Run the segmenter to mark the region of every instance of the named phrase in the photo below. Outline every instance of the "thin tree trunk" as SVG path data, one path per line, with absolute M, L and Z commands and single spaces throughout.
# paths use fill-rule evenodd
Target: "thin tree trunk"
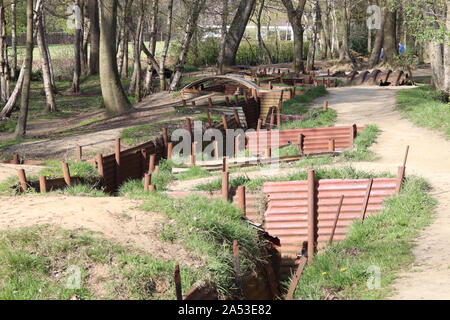
M 134 69 L 132 79 L 129 90 L 129 94 L 133 94 L 134 91 L 136 101 L 139 102 L 141 101 L 141 89 L 142 67 L 141 63 L 142 43 L 143 29 L 144 19 L 143 10 L 142 13 L 138 20 L 136 34 L 135 32 L 134 51 Z
M 174 75 L 171 83 L 169 89 L 171 91 L 175 91 L 181 79 L 182 73 L 185 63 L 186 58 L 189 50 L 191 41 L 194 34 L 197 26 L 197 22 L 201 11 L 204 7 L 206 0 L 196 0 L 192 6 L 192 10 L 189 16 L 187 24 L 181 51 L 174 71 Z
M 8 69 L 7 45 L 6 36 L 6 30 L 5 9 L 3 0 L 0 0 L 0 87 L 1 91 L 0 96 L 0 100 L 4 103 L 8 101 L 10 95 L 9 88 L 9 79 L 10 73 Z
M 266 45 L 262 37 L 261 26 L 261 21 L 263 10 L 264 10 L 265 0 L 261 0 L 260 6 L 258 12 L 257 19 L 257 23 L 258 41 L 260 50 L 260 54 L 266 56 L 269 64 L 273 64 L 273 58 L 270 51 Z M 262 52 L 264 49 L 264 53 Z
M 305 68 L 303 58 L 303 51 L 304 43 L 303 45 L 304 29 L 302 23 L 302 19 L 306 2 L 306 0 L 302 0 L 298 1 L 297 7 L 295 8 L 292 0 L 282 0 L 284 5 L 287 10 L 289 20 L 292 26 L 294 34 L 294 55 L 295 53 L 294 62 L 294 69 L 298 72 L 304 72 Z
M 15 134 L 17 139 L 24 138 L 26 134 L 26 128 L 27 122 L 29 101 L 31 78 L 34 45 L 33 40 L 33 0 L 27 0 L 26 5 L 27 20 L 26 43 L 26 52 L 24 66 L 24 76 L 22 88 L 21 101 L 21 105 L 20 112 L 16 129 Z
M 111 0 L 109 1 L 100 1 L 99 9 L 100 15 L 100 80 L 104 104 L 107 111 L 112 114 L 120 114 L 125 112 L 132 107 L 123 89 L 117 67 L 116 50 L 117 9 L 118 4 L 118 0 Z
M 156 50 L 157 39 L 158 29 L 158 22 L 159 4 L 159 0 L 153 0 L 152 15 L 149 23 L 150 39 L 150 48 L 149 50 L 153 57 L 155 56 Z M 149 57 L 147 60 L 147 67 L 144 86 L 145 90 L 145 94 L 147 95 L 151 94 L 153 86 L 153 81 L 155 72 L 152 62 Z
M 72 86 L 72 91 L 75 93 L 79 93 L 80 91 L 81 63 L 81 52 L 82 36 L 81 17 L 80 0 L 76 0 L 74 9 L 75 9 L 76 30 L 75 30 L 74 53 L 74 68 Z
M 81 39 L 80 51 L 81 57 L 81 64 L 82 74 L 86 75 L 89 74 L 88 50 L 89 41 L 90 27 L 90 20 L 86 17 L 85 13 L 87 9 L 87 5 L 85 1 L 83 1 L 83 3 L 81 13 L 82 28 Z
M 44 38 L 45 36 L 45 27 L 42 14 L 40 14 L 38 18 L 37 33 L 37 43 L 40 51 L 42 62 L 43 84 L 46 97 L 46 112 L 57 112 L 56 104 L 51 77 L 49 58 Z
M 384 39 L 383 43 L 384 53 L 384 62 L 388 64 L 394 64 L 394 58 L 398 53 L 398 43 L 396 39 L 396 21 L 397 15 L 395 10 L 391 11 L 389 8 L 386 8 L 384 24 Z
M 223 0 L 223 5 L 221 17 L 222 21 L 221 34 L 221 40 L 220 51 L 218 61 L 218 74 L 223 76 L 224 72 L 224 58 L 226 46 L 226 42 L 228 30 L 229 5 L 229 0 Z
M 165 77 L 165 65 L 171 40 L 172 29 L 173 17 L 173 0 L 169 0 L 168 5 L 167 26 L 167 30 L 165 36 L 165 41 L 163 50 L 160 59 L 159 71 L 160 85 L 160 90 L 163 91 L 167 90 L 167 85 Z
M 446 27 L 447 34 L 446 35 L 444 43 L 444 89 L 449 96 L 450 92 L 450 1 L 446 1 L 447 6 Z
M 381 28 L 377 30 L 373 47 L 369 61 L 369 67 L 372 68 L 376 66 L 380 61 L 381 51 L 383 46 L 384 38 L 384 30 L 383 32 L 384 26 L 384 13 L 382 10 L 381 19 Z
M 12 0 L 11 3 L 11 34 L 12 56 L 11 75 L 11 79 L 16 80 L 17 74 L 17 11 L 17 5 L 16 7 L 17 0 Z
M 52 59 L 48 43 L 48 39 L 46 31 L 44 27 L 44 31 L 43 37 L 46 51 L 47 51 L 48 62 L 49 66 L 50 74 L 50 78 L 54 94 L 56 94 L 58 91 L 55 80 L 54 75 L 54 71 Z M 46 25 L 46 12 L 43 8 L 42 13 L 42 21 L 44 26 Z M 36 26 L 38 22 L 39 21 L 36 21 Z
M 99 19 L 98 4 L 98 0 L 89 0 L 88 4 L 89 8 L 90 27 L 90 45 L 89 70 L 89 75 L 97 75 L 99 71 L 99 48 L 100 34 Z
M 349 48 L 350 26 L 350 14 L 349 10 L 350 4 L 346 1 L 348 0 L 344 0 L 343 17 L 343 25 L 342 40 L 342 44 L 340 50 L 339 61 L 344 62 L 351 61 L 350 49 Z

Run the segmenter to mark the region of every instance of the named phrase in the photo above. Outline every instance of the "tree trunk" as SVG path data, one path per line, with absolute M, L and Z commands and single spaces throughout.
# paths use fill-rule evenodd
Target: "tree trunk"
M 54 72 L 52 59 L 48 43 L 47 33 L 45 29 L 46 28 L 44 28 L 43 41 L 44 39 L 45 48 L 47 52 L 48 62 L 50 73 L 50 78 L 54 94 L 56 94 L 58 91 L 55 80 L 54 76 Z M 46 25 L 46 12 L 43 8 L 42 13 L 42 21 L 44 26 Z M 38 20 L 36 20 L 36 26 L 38 22 Z
M 204 7 L 206 0 L 197 0 L 192 4 L 192 8 L 186 25 L 186 29 L 181 50 L 178 60 L 175 67 L 174 73 L 171 84 L 170 83 L 169 91 L 175 91 L 181 79 L 182 74 L 185 63 L 186 58 L 189 50 L 191 41 L 194 34 L 197 26 L 197 22 L 201 11 Z
M 231 66 L 235 64 L 236 56 L 238 49 L 246 29 L 246 27 L 250 18 L 256 3 L 256 0 L 241 0 L 238 9 L 231 25 L 227 34 L 224 53 L 218 65 Z
M 224 59 L 226 46 L 226 42 L 228 30 L 229 5 L 229 0 L 223 0 L 223 5 L 221 17 L 222 21 L 221 32 L 221 38 L 220 51 L 218 61 L 218 74 L 223 76 L 224 72 Z
M 89 0 L 88 4 L 89 8 L 90 28 L 90 46 L 89 71 L 89 75 L 97 75 L 99 72 L 99 56 L 100 34 L 99 17 L 98 4 L 98 0 Z
M 302 19 L 305 6 L 307 0 L 302 0 L 298 1 L 297 9 L 296 7 L 295 9 L 292 0 L 282 0 L 283 3 L 287 10 L 289 22 L 291 23 L 293 29 L 294 35 L 294 55 L 295 53 L 294 62 L 294 68 L 296 72 L 304 72 L 305 70 L 303 58 L 303 43 L 304 29 L 302 23 Z
M 398 43 L 396 39 L 396 21 L 397 15 L 395 10 L 392 11 L 388 8 L 386 8 L 384 24 L 384 39 L 383 43 L 384 53 L 384 62 L 388 64 L 393 64 L 395 56 L 398 55 Z
M 429 45 L 429 53 L 431 65 L 432 77 L 432 81 L 435 88 L 439 90 L 444 90 L 444 77 L 445 79 L 444 70 L 444 51 L 443 44 L 436 42 L 431 42 Z
M 10 94 L 9 85 L 9 81 L 10 73 L 8 69 L 7 45 L 6 36 L 6 30 L 5 9 L 3 1 L 4 0 L 0 0 L 0 87 L 1 91 L 0 95 L 0 99 L 2 103 L 6 103 L 8 101 Z
M 81 64 L 81 54 L 82 34 L 81 17 L 80 0 L 76 0 L 74 9 L 75 11 L 75 20 L 76 28 L 75 32 L 74 49 L 74 68 L 72 86 L 72 93 L 79 93 L 80 91 Z
M 12 55 L 11 74 L 11 78 L 12 80 L 16 80 L 17 74 L 17 14 L 17 10 L 16 6 L 17 0 L 12 0 L 11 3 L 11 37 Z
M 46 97 L 46 112 L 56 112 L 56 104 L 51 77 L 49 58 L 48 53 L 44 39 L 45 32 L 45 28 L 42 14 L 40 14 L 38 18 L 37 33 L 37 43 L 40 51 L 42 62 L 42 68 L 44 89 Z
M 159 4 L 159 0 L 153 0 L 153 4 L 152 13 L 151 19 L 149 23 L 150 35 L 150 46 L 149 51 L 154 58 L 156 51 L 157 38 L 158 30 L 158 22 Z M 144 87 L 145 87 L 145 94 L 147 95 L 151 94 L 153 86 L 154 72 L 155 71 L 152 62 L 149 57 L 147 60 L 147 68 Z
M 112 0 L 108 1 L 99 1 L 100 27 L 100 79 L 104 105 L 107 111 L 112 114 L 120 114 L 126 112 L 132 107 L 123 89 L 117 67 L 116 50 L 117 12 L 118 0 Z
M 169 0 L 168 5 L 167 28 L 167 32 L 165 35 L 165 41 L 163 50 L 161 55 L 160 62 L 160 68 L 159 72 L 160 82 L 160 90 L 163 91 L 167 90 L 167 85 L 165 77 L 165 71 L 164 73 L 166 59 L 167 57 L 170 44 L 172 31 L 173 15 L 173 0 Z
M 31 78 L 34 45 L 33 40 L 33 0 L 27 0 L 26 5 L 27 22 L 26 41 L 26 51 L 24 65 L 24 76 L 22 88 L 20 112 L 16 129 L 15 134 L 17 139 L 24 138 L 26 134 L 26 128 L 27 122 L 29 101 Z
M 144 19 L 143 10 L 138 20 L 134 43 L 134 69 L 132 79 L 129 90 L 129 94 L 133 94 L 134 91 L 136 101 L 139 102 L 141 101 L 141 89 L 142 67 L 141 63 L 142 43 L 143 29 Z
M 343 25 L 342 38 L 342 44 L 340 49 L 339 58 L 340 62 L 347 62 L 351 61 L 350 48 L 349 48 L 350 26 L 350 15 L 349 8 L 350 4 L 346 0 L 344 1 L 343 16 L 343 22 L 342 27 Z
M 374 42 L 373 47 L 370 58 L 369 59 L 369 64 L 370 68 L 372 68 L 376 66 L 380 61 L 381 51 L 383 47 L 384 37 L 384 13 L 382 10 L 381 19 L 381 28 L 377 30 L 375 37 L 375 41 Z
M 266 45 L 262 37 L 261 25 L 261 21 L 263 10 L 264 10 L 265 0 L 261 0 L 260 6 L 258 12 L 257 19 L 257 23 L 258 41 L 259 45 L 260 55 L 266 57 L 269 64 L 274 64 L 272 55 L 270 51 Z
M 447 32 L 444 43 L 444 90 L 446 91 L 447 95 L 450 94 L 450 1 L 446 1 L 447 6 L 446 25 L 446 30 Z

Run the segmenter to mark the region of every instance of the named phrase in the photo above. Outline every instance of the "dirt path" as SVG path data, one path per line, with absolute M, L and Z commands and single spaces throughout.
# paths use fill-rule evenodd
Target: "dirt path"
M 180 245 L 163 242 L 160 238 L 162 223 L 167 223 L 166 219 L 160 214 L 138 211 L 139 201 L 122 198 L 99 198 L 50 196 L 46 197 L 40 196 L 25 196 L 23 197 L 14 197 L 0 198 L 1 207 L 0 214 L 0 231 L 4 230 L 41 225 L 53 225 L 70 230 L 82 228 L 99 233 L 101 237 L 121 245 L 128 245 L 149 253 L 154 257 L 169 260 L 177 259 L 181 263 L 187 263 L 191 266 L 197 266 L 202 263 L 201 259 L 192 256 Z
M 334 88 L 327 98 L 330 102 L 330 106 L 338 112 L 338 125 L 350 125 L 354 123 L 359 125 L 374 124 L 378 125 L 382 131 L 377 144 L 371 149 L 382 157 L 375 163 L 367 163 L 353 164 L 357 168 L 364 168 L 380 170 L 388 170 L 394 173 L 402 161 L 406 146 L 410 145 L 411 149 L 407 167 L 407 174 L 416 174 L 424 177 L 434 186 L 433 195 L 439 202 L 433 224 L 422 232 L 421 236 L 416 240 L 414 252 L 416 261 L 410 270 L 404 271 L 394 285 L 395 294 L 392 299 L 450 299 L 450 142 L 436 132 L 414 126 L 411 122 L 405 119 L 395 110 L 395 95 L 399 88 L 359 87 Z

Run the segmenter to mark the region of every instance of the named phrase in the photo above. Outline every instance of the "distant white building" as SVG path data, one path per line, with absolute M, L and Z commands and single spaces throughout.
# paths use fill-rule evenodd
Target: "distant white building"
M 270 35 L 271 37 L 276 36 L 280 40 L 293 41 L 294 37 L 292 25 L 288 24 L 283 26 L 263 26 L 261 29 L 262 36 L 265 41 Z M 205 39 L 210 38 L 220 38 L 222 26 L 218 25 L 200 25 L 199 27 L 205 30 L 203 38 Z M 251 25 L 246 26 L 246 34 L 249 38 L 253 38 L 258 40 L 257 26 Z M 227 28 L 229 29 L 229 25 Z

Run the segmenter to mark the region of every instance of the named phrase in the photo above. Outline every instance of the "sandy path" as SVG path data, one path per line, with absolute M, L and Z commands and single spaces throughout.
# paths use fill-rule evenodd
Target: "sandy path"
M 154 257 L 169 260 L 177 259 L 181 264 L 185 263 L 196 266 L 202 263 L 201 259 L 192 256 L 179 245 L 162 242 L 160 238 L 161 224 L 167 222 L 163 216 L 153 213 L 143 212 L 136 209 L 141 202 L 123 198 L 102 198 L 43 196 L 23 196 L 15 197 L 0 198 L 0 231 L 4 230 L 41 225 L 53 225 L 70 230 L 81 228 L 100 233 L 100 236 L 121 245 L 131 246 L 149 253 Z
M 331 90 L 328 98 L 331 107 L 338 112 L 338 125 L 349 125 L 355 123 L 359 125 L 374 124 L 378 125 L 382 131 L 380 138 L 372 150 L 382 157 L 375 163 L 367 163 L 353 164 L 357 168 L 365 168 L 391 171 L 396 173 L 396 168 L 401 164 L 406 146 L 410 145 L 411 149 L 407 167 L 407 174 L 418 174 L 428 179 L 434 188 L 433 195 L 439 202 L 433 224 L 422 232 L 421 236 L 415 242 L 416 246 L 414 250 L 416 261 L 410 270 L 404 271 L 394 285 L 395 294 L 392 299 L 450 299 L 450 142 L 436 132 L 415 126 L 409 121 L 405 119 L 395 110 L 395 94 L 400 88 L 360 87 L 346 87 Z

